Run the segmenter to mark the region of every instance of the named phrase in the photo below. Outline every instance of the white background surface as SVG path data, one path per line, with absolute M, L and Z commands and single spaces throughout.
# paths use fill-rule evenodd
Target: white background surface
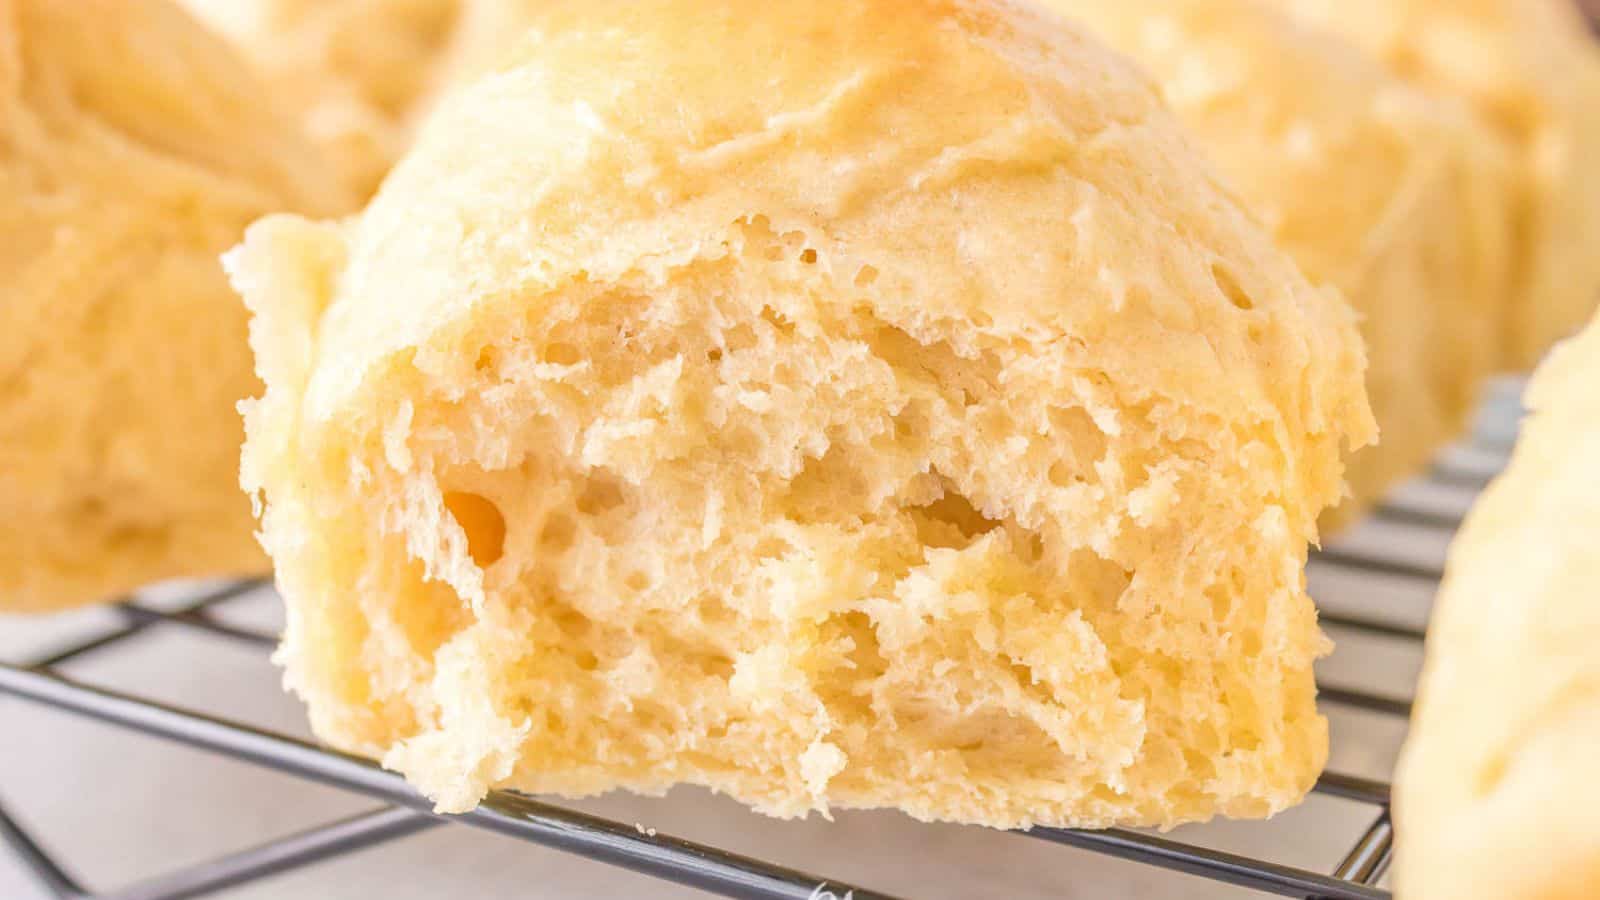
M 377 805 L 365 799 L 0 696 L 0 801 L 90 889 L 107 890 Z M 907 897 L 930 898 L 1214 898 L 1253 896 L 1249 892 L 1047 843 L 1027 836 L 965 827 L 924 825 L 892 812 L 840 813 L 835 822 L 768 820 L 702 791 L 681 788 L 664 799 L 615 795 L 573 805 L 614 818 Z M 530 844 L 458 826 L 446 826 L 227 892 L 229 898 L 533 898 L 698 897 L 693 891 Z M 307 735 L 298 702 L 279 690 L 277 672 L 259 651 L 169 626 L 73 663 L 66 668 L 71 677 L 288 733 Z M 1315 795 L 1302 806 L 1266 823 L 1221 823 L 1179 830 L 1177 836 L 1328 873 L 1371 821 L 1374 808 Z M 1415 646 L 1330 632 L 1340 646 L 1323 668 L 1326 679 L 1408 695 L 1420 660 Z M 1402 722 L 1328 706 L 1335 735 L 1330 769 L 1386 779 L 1403 732 Z M 1312 591 L 1327 608 L 1375 610 L 1400 621 L 1421 622 L 1429 599 L 1427 587 L 1313 569 Z M 0 660 L 21 661 L 113 622 L 108 612 L 92 610 L 48 619 L 0 618 Z M 1371 522 L 1357 529 L 1344 544 L 1405 559 L 1440 561 L 1448 535 Z M 16 859 L 0 845 L 0 899 L 45 897 Z M 271 627 L 277 619 L 276 597 L 263 591 L 228 608 L 250 622 Z M 1404 493 L 1413 504 L 1462 508 L 1466 493 L 1417 488 Z

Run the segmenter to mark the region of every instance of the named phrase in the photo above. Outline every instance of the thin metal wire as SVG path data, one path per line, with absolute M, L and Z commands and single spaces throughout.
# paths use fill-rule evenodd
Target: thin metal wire
M 48 671 L 0 666 L 0 691 L 129 728 L 379 798 L 412 809 L 403 816 L 427 815 L 427 804 L 398 778 L 364 759 L 343 755 L 283 736 L 74 682 Z M 839 896 L 849 891 L 862 900 L 885 895 L 665 837 L 640 836 L 633 826 L 602 820 L 547 805 L 516 794 L 498 792 L 475 811 L 459 818 L 465 822 L 730 896 L 812 898 L 823 884 Z M 1388 896 L 1336 878 L 1131 831 L 1087 832 L 1035 828 L 1036 837 L 1288 896 L 1366 899 Z M 306 852 L 276 854 L 284 849 L 277 841 L 254 853 L 236 854 L 142 887 L 144 894 L 107 894 L 117 900 L 176 900 L 354 850 L 337 841 Z M 1389 787 L 1379 781 L 1329 772 L 1316 784 L 1316 792 L 1384 807 Z M 206 628 L 181 611 L 164 615 L 173 625 Z M 362 847 L 390 838 L 385 832 L 359 842 Z M 183 886 L 184 891 L 159 893 L 154 888 Z M 277 865 L 256 864 L 260 856 L 274 857 Z
M 275 636 L 222 621 L 213 610 L 264 585 L 261 579 L 226 585 L 168 611 L 132 601 L 120 605 L 121 626 L 21 666 L 0 665 L 0 692 L 378 799 L 390 805 L 373 812 L 321 826 L 105 894 L 89 894 L 0 806 L 0 833 L 48 890 L 64 900 L 178 900 L 202 895 L 405 836 L 446 821 L 457 821 L 726 896 L 810 900 L 824 893 L 873 900 L 887 895 L 668 836 L 641 834 L 635 826 L 556 807 L 513 792 L 494 792 L 478 809 L 460 816 L 440 817 L 398 777 L 367 761 L 270 732 L 66 679 L 54 667 L 136 637 L 155 627 L 176 627 L 257 647 L 271 646 Z M 1183 842 L 1175 838 L 1122 829 L 1094 832 L 1036 827 L 1032 837 L 1280 895 L 1345 900 L 1384 900 L 1390 894 L 1374 886 L 1388 865 L 1393 843 L 1387 782 L 1329 771 L 1315 784 L 1315 793 L 1373 806 L 1378 816 L 1328 875 Z M 1344 549 L 1314 553 L 1313 563 L 1373 576 L 1437 582 L 1438 568 Z M 1324 611 L 1320 620 L 1329 627 L 1411 642 L 1423 639 L 1423 628 L 1361 615 Z M 1320 699 L 1391 716 L 1409 715 L 1410 699 L 1323 683 Z M 1460 525 L 1457 515 L 1390 504 L 1379 509 L 1379 518 L 1410 527 L 1450 530 Z M 1477 488 L 1493 473 L 1442 465 L 1433 472 L 1436 486 Z
M 1356 570 L 1368 575 L 1409 579 L 1436 584 L 1443 576 L 1442 568 L 1435 566 L 1387 558 L 1366 553 L 1332 549 L 1317 551 L 1311 554 L 1311 563 Z
M 1387 806 L 1390 800 L 1390 787 L 1388 783 L 1364 777 L 1335 772 L 1325 772 L 1318 780 L 1314 788 L 1317 793 L 1348 800 L 1379 806 Z
M 1394 832 L 1389 811 L 1385 808 L 1332 874 L 1337 879 L 1351 881 L 1365 885 L 1375 884 L 1385 872 L 1391 859 L 1394 840 Z
M 0 803 L 0 838 L 5 840 L 25 865 L 29 867 L 39 881 L 53 896 L 62 900 L 70 900 L 87 896 L 76 880 L 64 871 L 48 852 L 29 835 L 5 809 L 4 805 Z
M 859 900 L 892 900 L 888 895 L 668 836 L 641 834 L 636 827 L 557 807 L 511 792 L 495 792 L 477 808 L 449 819 L 524 839 L 725 896 L 786 900 L 810 900 L 822 884 L 840 896 L 847 892 Z M 91 687 L 50 672 L 0 665 L 0 691 L 147 734 L 373 797 L 431 815 L 430 802 L 413 791 L 399 775 L 384 770 L 371 761 L 276 734 L 102 688 Z
M 1423 628 L 1388 621 L 1349 615 L 1324 610 L 1319 612 L 1319 622 L 1323 625 L 1363 632 L 1372 635 L 1409 641 L 1420 642 L 1425 639 L 1426 634 Z
M 98 896 L 99 900 L 187 900 L 334 857 L 342 856 L 444 824 L 442 820 L 400 808 L 384 807 L 271 841 L 264 844 Z
M 276 644 L 277 637 L 271 634 L 231 625 L 216 619 L 206 608 L 188 609 L 172 613 L 167 613 L 133 604 L 125 604 L 121 609 L 125 615 L 136 622 L 151 624 L 163 623 L 184 625 L 251 646 L 270 648 Z
M 1393 504 L 1384 504 L 1374 508 L 1371 512 L 1372 518 L 1398 525 L 1414 528 L 1452 532 L 1459 528 L 1462 518 L 1460 513 Z
M 1116 828 L 1100 831 L 1037 828 L 1027 833 L 1037 838 L 1099 852 L 1107 855 L 1171 869 L 1282 896 L 1328 898 L 1332 900 L 1390 900 L 1388 892 L 1350 881 L 1221 851 L 1200 848 L 1150 834 Z
M 1484 489 L 1499 471 L 1465 466 L 1454 463 L 1441 462 L 1435 464 L 1430 471 L 1429 479 L 1440 486 L 1477 491 Z
M 126 613 L 132 601 L 124 600 L 113 608 L 122 613 L 125 623 L 122 627 L 49 654 L 32 662 L 33 667 L 53 667 L 105 648 L 139 633 L 162 620 L 159 616 L 130 615 Z M 247 579 L 228 584 L 202 594 L 192 599 L 171 615 L 200 611 L 245 595 L 270 583 L 270 579 Z
M 1412 707 L 1412 701 L 1407 698 L 1386 695 L 1324 683 L 1318 686 L 1318 698 L 1323 701 L 1336 703 L 1373 712 L 1402 717 L 1409 717 Z

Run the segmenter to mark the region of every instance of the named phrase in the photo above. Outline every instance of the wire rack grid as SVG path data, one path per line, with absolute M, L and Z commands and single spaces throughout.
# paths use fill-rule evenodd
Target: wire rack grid
M 90 637 L 39 658 L 0 666 L 0 693 L 378 800 L 370 810 L 110 891 L 88 890 L 32 836 L 19 819 L 0 804 L 0 835 L 48 892 L 64 900 L 172 900 L 202 896 L 448 824 L 497 832 L 720 895 L 745 898 L 880 900 L 891 895 L 816 873 L 811 873 L 562 807 L 514 792 L 493 792 L 478 809 L 462 815 L 440 816 L 398 776 L 363 758 L 342 754 L 284 734 L 76 680 L 59 671 L 62 665 L 162 629 L 180 629 L 269 652 L 277 636 L 230 623 L 220 614 L 228 604 L 264 585 L 258 579 L 213 588 L 165 609 L 134 599 L 115 606 L 119 622 Z M 1097 831 L 1035 828 L 1016 837 L 1066 845 L 1279 896 L 1342 900 L 1382 900 L 1391 894 L 1379 885 L 1392 855 L 1388 782 L 1329 770 L 1315 785 L 1315 793 L 1363 804 L 1370 812 L 1370 824 L 1352 839 L 1347 852 L 1320 872 L 1149 832 L 1124 829 Z M 1515 389 L 1492 399 L 1464 454 L 1442 457 L 1422 485 L 1466 496 L 1484 486 L 1503 464 L 1515 434 Z M 1315 553 L 1311 566 L 1363 579 L 1396 579 L 1433 586 L 1442 574 L 1438 567 L 1367 551 L 1331 550 Z M 1393 501 L 1375 510 L 1374 517 L 1393 526 L 1447 535 L 1459 525 L 1463 504 Z M 1412 706 L 1407 691 L 1383 692 L 1321 679 L 1322 702 L 1404 721 Z M 1423 639 L 1423 629 L 1382 615 L 1323 609 L 1322 620 L 1329 630 L 1415 644 Z

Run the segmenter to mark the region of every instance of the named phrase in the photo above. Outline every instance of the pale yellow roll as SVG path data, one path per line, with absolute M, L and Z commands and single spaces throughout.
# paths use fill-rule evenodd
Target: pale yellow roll
M 1045 0 L 1045 5 L 1082 23 L 1151 70 L 1178 116 L 1250 208 L 1312 280 L 1336 284 L 1360 314 L 1369 355 L 1368 386 L 1381 441 L 1354 458 L 1349 474 L 1352 499 L 1331 512 L 1324 524 L 1331 529 L 1351 521 L 1400 481 L 1412 476 L 1464 430 L 1476 406 L 1479 387 L 1497 364 L 1499 323 L 1510 261 L 1511 169 L 1493 134 L 1454 100 L 1413 89 L 1337 37 L 1299 25 L 1255 0 Z
M 1435 89 L 1457 93 L 1472 103 L 1507 143 L 1519 167 L 1514 280 L 1504 323 L 1504 365 L 1521 371 L 1532 367 L 1553 342 L 1581 328 L 1600 301 L 1600 164 L 1600 54 L 1573 0 L 1273 0 L 1308 21 L 1336 31 L 1371 51 L 1398 73 Z
M 191 10 L 243 49 L 267 78 L 278 99 L 300 114 L 304 128 L 340 166 L 350 187 L 362 198 L 370 197 L 411 142 L 420 123 L 448 90 L 493 65 L 497 57 L 515 45 L 545 0 L 182 0 Z
M 304 129 L 341 168 L 348 184 L 363 198 L 373 192 L 408 143 L 416 120 L 437 83 L 437 69 L 450 48 L 463 4 L 484 0 L 182 0 L 194 13 L 241 47 L 264 75 L 276 95 L 300 115 Z
M 1396 779 L 1395 812 L 1398 831 L 1397 886 L 1403 900 L 1590 900 L 1600 885 L 1600 618 L 1600 484 L 1594 469 L 1600 458 L 1600 320 L 1556 350 L 1534 377 L 1526 397 L 1530 413 L 1509 467 L 1478 503 L 1451 549 L 1446 578 L 1431 623 L 1417 709 Z
M 700 783 L 780 817 L 839 807 L 898 807 L 917 817 L 998 825 L 1172 825 L 1220 814 L 1263 817 L 1300 799 L 1326 758 L 1326 722 L 1315 712 L 1312 661 L 1324 648 L 1301 572 L 1317 515 L 1341 493 L 1340 445 L 1371 438 L 1360 342 L 1348 307 L 1309 284 L 1215 179 L 1135 67 L 1035 7 L 980 0 L 586 0 L 545 4 L 520 48 L 495 71 L 447 98 L 362 217 L 344 226 L 277 217 L 256 226 L 230 266 L 256 316 L 252 334 L 267 392 L 248 414 L 245 485 L 265 500 L 264 533 L 289 610 L 281 660 L 325 741 L 384 759 L 448 810 L 470 807 L 495 786 L 571 794 Z
M 337 212 L 345 206 L 341 185 L 289 122 L 274 115 L 262 89 L 224 44 L 164 0 L 0 0 L 0 610 L 38 611 L 101 599 L 157 579 L 176 576 L 264 572 L 268 565 L 253 541 L 249 502 L 235 487 L 242 427 L 235 404 L 258 389 L 246 341 L 246 312 L 227 284 L 218 259 L 254 218 L 280 209 Z

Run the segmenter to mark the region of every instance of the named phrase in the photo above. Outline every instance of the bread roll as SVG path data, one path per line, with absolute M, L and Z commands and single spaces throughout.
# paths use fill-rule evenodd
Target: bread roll
M 502 55 L 513 49 L 548 0 L 461 0 L 461 10 L 449 43 L 437 64 L 434 93 L 427 100 L 436 104 L 449 88 L 466 83 L 493 67 Z
M 1404 899 L 1588 900 L 1600 885 L 1600 654 L 1600 486 L 1593 469 L 1600 458 L 1600 324 L 1599 319 L 1580 336 L 1557 348 L 1535 377 L 1526 398 L 1531 411 L 1510 466 L 1478 503 L 1452 547 L 1445 582 L 1431 623 L 1417 709 L 1396 779 L 1397 885 Z
M 244 485 L 265 500 L 263 528 L 289 612 L 281 659 L 321 738 L 402 772 L 447 811 L 469 808 L 495 786 L 574 795 L 699 783 L 778 817 L 843 807 L 898 807 L 918 817 L 997 825 L 1172 825 L 1213 815 L 1264 816 L 1299 800 L 1325 760 L 1326 722 L 1315 712 L 1311 661 L 1324 650 L 1301 571 L 1317 515 L 1340 495 L 1340 444 L 1371 438 L 1360 341 L 1347 306 L 1309 283 L 1229 197 L 1132 66 L 1033 7 L 986 0 L 586 0 L 547 3 L 524 42 L 495 72 L 449 96 L 361 218 L 344 226 L 278 217 L 256 225 L 229 265 L 255 315 L 252 336 L 267 393 L 248 412 Z
M 240 46 L 266 76 L 272 89 L 302 115 L 303 127 L 340 167 L 352 189 L 363 198 L 373 192 L 408 142 L 421 100 L 435 90 L 437 65 L 451 43 L 462 4 L 486 0 L 182 0 L 198 16 Z
M 1577 330 L 1589 319 L 1600 295 L 1600 165 L 1600 56 L 1573 0 L 1275 0 L 1306 19 L 1356 40 L 1404 76 L 1469 99 L 1505 140 L 1518 166 L 1513 290 L 1507 308 L 1503 364 L 1521 371 L 1532 367 L 1553 342 Z
M 237 489 L 238 448 L 243 436 L 236 403 L 259 389 L 251 370 L 244 308 L 229 288 L 217 259 L 252 219 L 274 210 L 337 211 L 341 187 L 291 125 L 272 115 L 259 86 L 223 44 L 164 0 L 0 0 L 0 610 L 39 611 L 98 599 L 170 576 L 261 572 L 269 565 L 253 540 L 249 502 Z
M 1464 429 L 1475 409 L 1478 389 L 1496 363 L 1498 331 L 1510 253 L 1508 163 L 1485 126 L 1451 101 L 1410 89 L 1355 48 L 1328 34 L 1304 28 L 1255 0 L 1046 0 L 1046 5 L 1080 22 L 1151 70 L 1176 112 L 1235 189 L 1311 279 L 1337 285 L 1360 313 L 1369 354 L 1368 386 L 1381 443 L 1355 456 L 1348 474 L 1353 498 L 1329 514 L 1324 528 L 1337 528 L 1426 464 Z
M 421 121 L 449 89 L 490 68 L 498 56 L 513 46 L 546 0 L 183 0 L 191 9 L 249 53 L 283 100 L 302 113 L 305 128 L 340 166 L 353 190 L 363 198 L 371 195 L 410 142 Z

